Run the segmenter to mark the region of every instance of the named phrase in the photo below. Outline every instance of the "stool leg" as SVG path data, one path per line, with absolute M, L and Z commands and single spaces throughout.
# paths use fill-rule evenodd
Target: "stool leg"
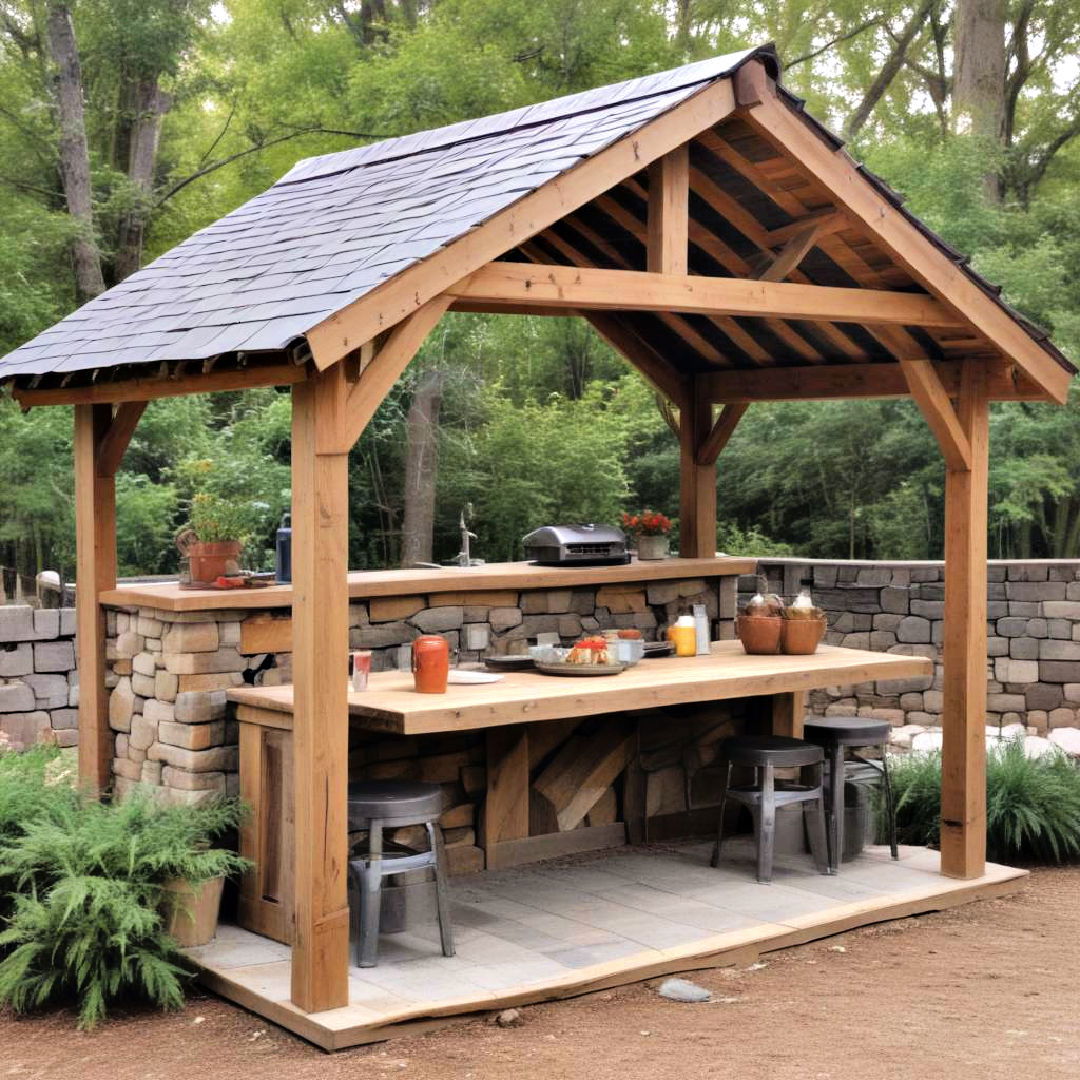
M 845 758 L 844 747 L 837 741 L 829 749 L 829 771 L 830 805 L 827 815 L 829 831 L 829 866 L 834 873 L 838 872 L 842 860 L 844 829 L 844 762 Z
M 369 821 L 369 853 L 364 875 L 364 883 L 359 966 L 363 968 L 377 966 L 381 903 L 383 827 L 380 818 Z
M 432 851 L 435 857 L 434 867 L 438 916 L 443 956 L 450 957 L 455 955 L 449 907 L 449 900 L 446 882 L 445 864 L 446 860 L 441 827 L 435 822 L 427 822 L 426 826 Z
M 365 865 L 360 859 L 349 861 L 348 868 L 349 912 L 350 916 L 350 935 L 352 962 L 354 966 L 359 966 L 361 959 L 360 943 L 362 936 L 361 914 L 364 906 L 364 885 Z
M 775 832 L 775 816 L 776 812 L 775 801 L 774 768 L 771 761 L 764 764 L 761 788 L 761 803 L 759 819 L 757 863 L 757 879 L 759 883 L 771 883 Z
M 883 791 L 885 800 L 888 837 L 892 860 L 898 860 L 899 856 L 896 827 L 895 807 L 888 762 L 888 748 L 886 743 L 881 746 Z
M 825 764 L 821 762 L 816 768 L 818 797 L 804 804 L 804 819 L 816 868 L 822 874 L 832 873 L 828 857 L 828 846 L 825 815 L 825 801 L 823 784 Z
M 719 807 L 719 814 L 717 828 L 717 835 L 711 859 L 711 866 L 715 868 L 719 866 L 721 846 L 723 841 L 724 819 L 726 807 L 728 789 L 730 784 L 731 766 L 729 761 L 724 760 L 720 763 L 723 770 L 723 782 Z

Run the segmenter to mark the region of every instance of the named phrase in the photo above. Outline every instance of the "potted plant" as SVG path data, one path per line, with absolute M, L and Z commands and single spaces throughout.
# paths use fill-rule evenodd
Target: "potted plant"
M 196 583 L 210 583 L 221 577 L 235 576 L 240 571 L 239 558 L 244 545 L 249 538 L 250 508 L 247 504 L 225 499 L 215 494 L 199 493 L 192 498 L 188 523 L 177 536 L 176 542 L 181 554 L 189 559 L 191 582 Z
M 623 513 L 621 520 L 623 529 L 635 539 L 638 560 L 655 560 L 667 558 L 669 552 L 669 536 L 672 526 L 671 520 L 662 514 L 645 508 L 638 514 Z

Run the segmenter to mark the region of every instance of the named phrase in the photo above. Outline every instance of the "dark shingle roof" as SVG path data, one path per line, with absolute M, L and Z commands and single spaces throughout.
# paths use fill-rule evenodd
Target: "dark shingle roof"
M 775 64 L 771 48 L 740 52 L 503 113 L 301 161 L 271 188 L 196 234 L 0 360 L 0 379 L 161 361 L 198 360 L 229 352 L 279 350 L 337 311 L 454 240 L 535 189 L 696 93 L 707 83 L 730 75 L 752 55 Z

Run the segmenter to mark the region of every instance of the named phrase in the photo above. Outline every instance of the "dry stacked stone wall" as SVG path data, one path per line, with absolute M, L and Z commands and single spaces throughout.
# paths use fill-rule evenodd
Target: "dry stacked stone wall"
M 40 609 L 27 605 L 0 605 L 0 741 L 16 748 L 31 746 L 46 737 L 65 747 L 77 745 L 78 679 L 76 669 L 74 608 Z
M 769 589 L 790 597 L 807 587 L 829 618 L 828 642 L 843 646 L 929 657 L 935 664 L 932 678 L 882 681 L 851 687 L 836 687 L 810 694 L 810 710 L 817 715 L 867 715 L 886 719 L 896 726 L 911 724 L 933 727 L 941 724 L 944 565 L 936 562 L 887 563 L 781 559 L 766 559 L 759 562 L 759 574 L 767 579 Z M 1023 724 L 1044 735 L 1048 730 L 1078 727 L 1080 708 L 1080 561 L 992 561 L 988 567 L 987 724 L 995 725 Z M 739 605 L 745 603 L 758 585 L 754 575 L 739 578 Z
M 159 789 L 161 797 L 176 802 L 199 802 L 216 794 L 237 792 L 237 726 L 227 701 L 227 691 L 248 682 L 272 685 L 291 681 L 291 653 L 267 643 L 282 636 L 267 633 L 270 614 L 263 611 L 170 612 L 132 607 L 107 612 L 109 720 L 115 739 L 113 766 L 116 790 L 122 795 L 140 783 Z M 541 633 L 556 633 L 568 644 L 583 633 L 609 628 L 639 628 L 646 639 L 656 639 L 671 621 L 696 603 L 705 603 L 718 637 L 732 637 L 736 581 L 731 577 L 521 591 L 469 592 L 377 598 L 349 604 L 349 639 L 351 648 L 372 650 L 374 671 L 393 669 L 407 659 L 410 642 L 424 632 L 446 635 L 460 662 L 480 659 L 483 655 L 514 652 Z M 471 736 L 420 739 L 355 737 L 350 759 L 355 778 L 411 777 L 445 784 L 447 813 L 444 823 L 451 843 L 474 845 L 475 799 L 483 787 L 483 751 L 479 741 Z

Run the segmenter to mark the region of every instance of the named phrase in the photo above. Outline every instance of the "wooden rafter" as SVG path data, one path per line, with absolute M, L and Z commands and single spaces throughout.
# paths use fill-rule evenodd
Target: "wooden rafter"
M 973 326 L 1006 356 L 1017 361 L 1054 401 L 1065 402 L 1072 374 L 1054 360 L 1027 331 L 942 252 L 903 214 L 856 174 L 854 161 L 845 153 L 835 151 L 777 97 L 777 89 L 760 65 L 748 64 L 735 75 L 736 83 L 752 80 L 759 83 L 761 102 L 745 113 L 746 123 L 790 159 L 797 174 L 809 177 L 832 193 L 846 214 L 889 252 L 918 281 L 963 316 L 963 324 Z
M 937 441 L 949 469 L 971 469 L 971 446 L 947 393 L 937 373 L 929 361 L 900 360 L 900 366 L 909 390 Z
M 543 307 L 552 304 L 583 309 L 665 311 L 746 316 L 769 316 L 806 320 L 934 326 L 955 326 L 956 316 L 935 299 L 921 294 L 705 277 L 698 275 L 670 275 L 655 273 L 497 262 L 479 269 L 448 290 L 449 296 L 495 303 L 500 301 Z
M 843 398 L 897 398 L 910 396 L 910 389 L 899 364 L 883 362 L 877 363 L 823 365 L 766 370 L 737 370 L 705 373 L 701 378 L 705 391 L 713 402 L 737 402 L 838 399 Z M 1014 379 L 1012 370 L 999 362 L 986 362 L 987 390 L 991 400 L 1045 400 L 1045 393 L 1031 381 Z M 932 365 L 948 396 L 955 396 L 959 386 L 962 361 L 943 361 Z
M 749 407 L 749 403 L 741 402 L 725 404 L 714 421 L 711 429 L 698 449 L 697 456 L 697 464 L 704 466 L 715 465 L 719 455 L 727 444 L 734 432 L 738 423 Z

